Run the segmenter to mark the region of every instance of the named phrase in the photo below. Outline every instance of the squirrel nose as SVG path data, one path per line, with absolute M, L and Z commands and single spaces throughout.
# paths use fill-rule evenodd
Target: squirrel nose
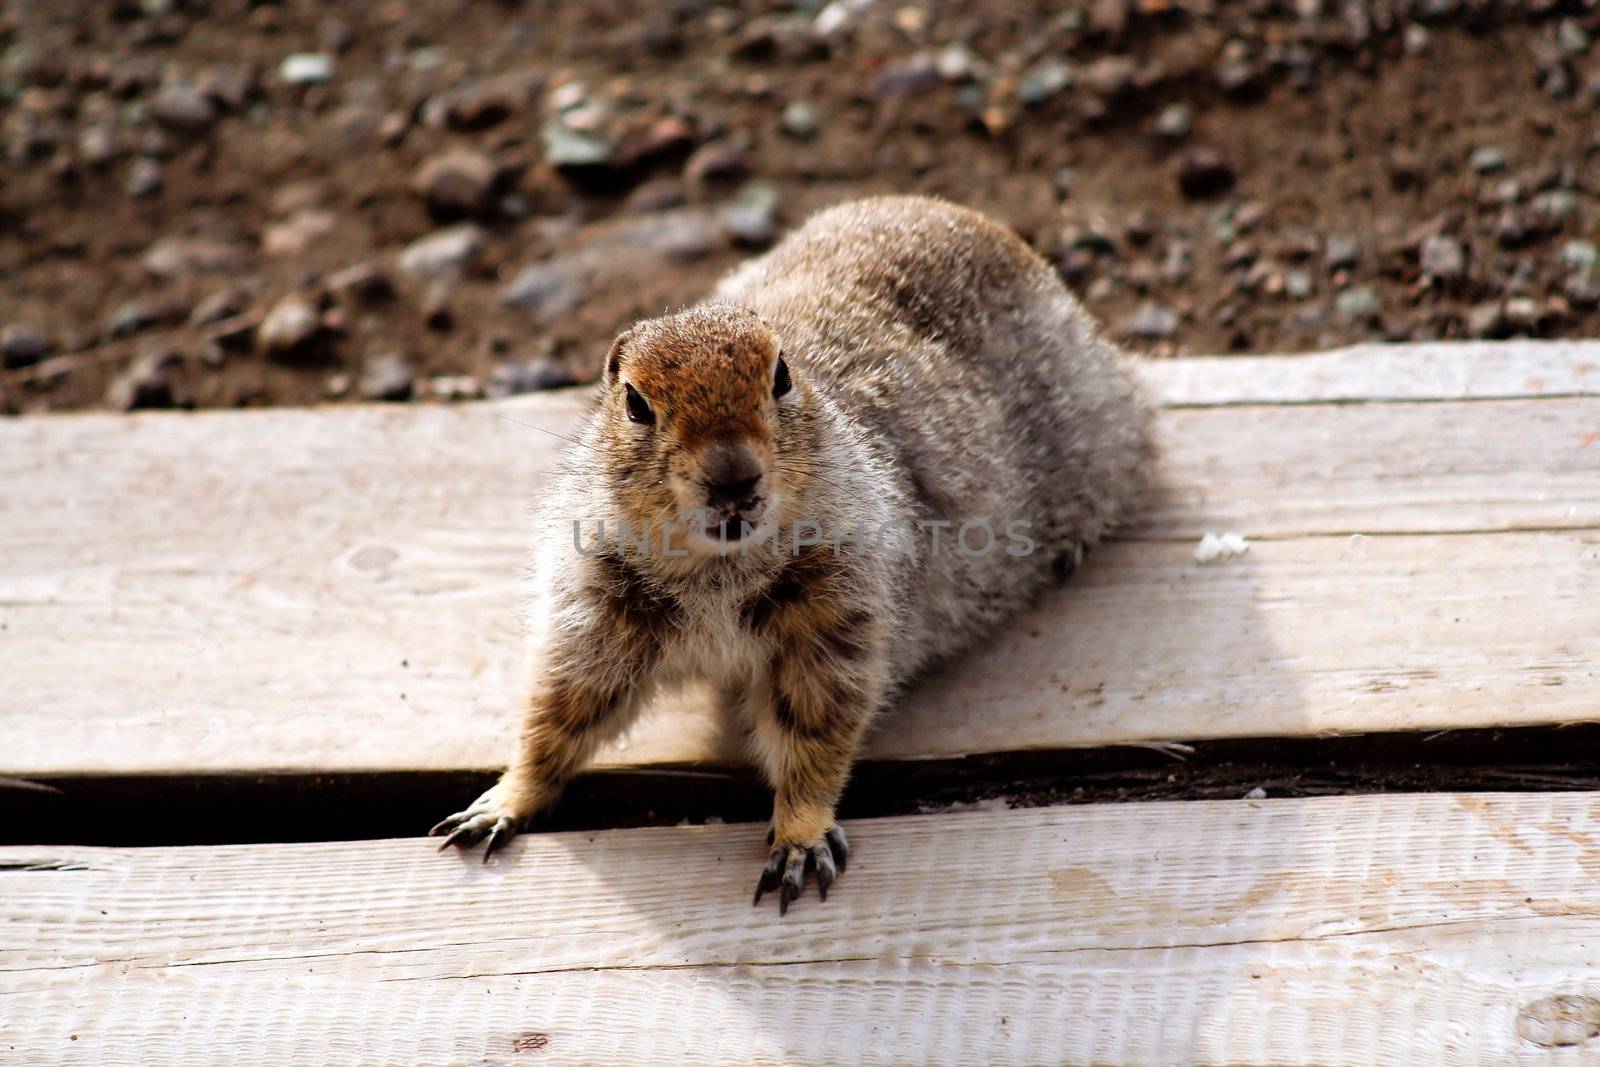
M 759 457 L 747 446 L 730 442 L 713 448 L 702 463 L 702 477 L 708 503 L 712 507 L 738 506 L 743 503 L 754 493 L 763 475 L 763 465 Z
M 708 502 L 713 506 L 737 505 L 751 496 L 761 479 L 760 473 L 753 476 L 706 483 Z

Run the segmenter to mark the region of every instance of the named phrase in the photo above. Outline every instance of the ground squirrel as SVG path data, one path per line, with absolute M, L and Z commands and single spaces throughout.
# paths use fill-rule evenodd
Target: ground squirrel
M 630 327 L 611 346 L 591 413 L 543 510 L 530 611 L 531 678 L 517 757 L 495 787 L 433 829 L 450 844 L 501 846 L 607 741 L 625 730 L 654 689 L 692 679 L 709 681 L 730 727 L 739 731 L 775 792 L 769 855 L 754 897 L 778 889 L 780 913 L 800 894 L 809 870 L 823 898 L 847 859 L 834 808 L 869 723 L 907 681 L 989 633 L 1070 567 L 1119 518 L 1144 481 L 1150 458 L 1149 413 L 1124 363 L 1048 265 L 1012 232 L 976 212 L 931 198 L 886 197 L 845 204 L 819 213 L 770 252 L 732 271 L 705 303 Z

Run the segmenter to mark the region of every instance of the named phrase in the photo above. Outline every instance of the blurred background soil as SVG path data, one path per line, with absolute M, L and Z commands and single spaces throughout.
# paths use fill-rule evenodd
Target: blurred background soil
M 1461 0 L 1089 0 L 1085 4 L 868 0 L 720 5 L 700 0 L 326 3 L 175 0 L 10 0 L 0 21 L 0 412 L 497 396 L 591 379 L 611 335 L 629 320 L 696 300 L 721 273 L 827 203 L 881 191 L 939 194 L 994 213 L 1034 244 L 1121 342 L 1154 354 L 1302 351 L 1354 341 L 1596 334 L 1599 325 L 1600 59 L 1589 43 L 1600 22 L 1594 3 Z

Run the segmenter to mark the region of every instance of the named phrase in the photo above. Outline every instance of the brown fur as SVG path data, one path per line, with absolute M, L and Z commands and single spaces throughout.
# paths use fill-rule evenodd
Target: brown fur
M 1149 465 L 1148 415 L 1121 363 L 1048 268 L 1018 238 L 978 214 L 937 201 L 889 198 L 833 208 L 724 281 L 711 302 L 633 326 L 612 344 L 596 406 L 569 473 L 553 491 L 536 569 L 530 693 L 518 756 L 500 784 L 444 824 L 455 842 L 502 842 L 560 790 L 599 745 L 620 733 L 656 687 L 704 677 L 774 788 L 773 855 L 760 881 L 787 905 L 812 869 L 824 891 L 843 864 L 845 844 L 832 815 L 855 755 L 873 718 L 907 680 L 965 647 L 1048 585 L 1118 518 Z M 964 523 L 1024 518 L 1040 546 L 1024 555 L 966 558 L 950 548 Z M 848 534 L 905 522 L 900 554 L 852 543 L 814 545 L 796 523 L 814 519 Z M 578 516 L 625 522 L 651 536 L 648 548 L 611 529 L 594 553 L 578 554 L 560 523 Z M 754 551 L 730 554 L 715 538 L 744 521 L 754 528 Z M 916 520 L 949 521 L 944 550 Z

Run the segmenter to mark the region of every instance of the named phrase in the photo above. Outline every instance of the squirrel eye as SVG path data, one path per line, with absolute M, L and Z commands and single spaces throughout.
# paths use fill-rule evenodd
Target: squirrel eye
M 784 359 L 780 356 L 777 362 L 774 376 L 773 393 L 774 398 L 780 398 L 792 389 L 792 382 L 789 370 Z
M 655 416 L 648 404 L 631 384 L 625 384 L 627 412 L 630 422 L 649 425 L 655 423 Z

